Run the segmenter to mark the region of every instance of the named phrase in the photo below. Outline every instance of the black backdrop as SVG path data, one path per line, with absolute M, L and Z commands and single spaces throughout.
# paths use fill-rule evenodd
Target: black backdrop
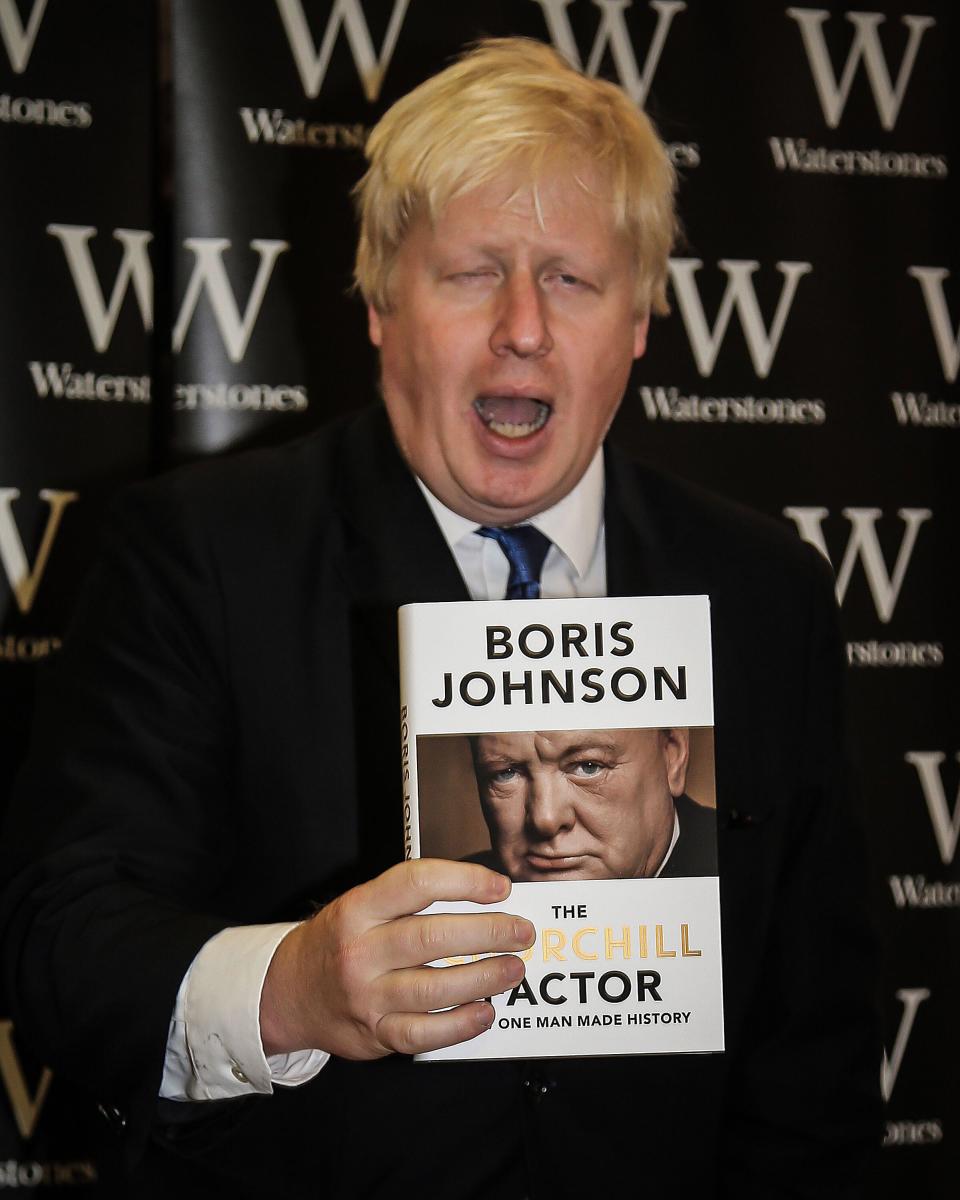
M 955 277 L 958 149 L 957 15 L 947 0 L 879 1 L 868 10 L 705 0 L 246 0 L 0 0 L 0 771 L 5 792 L 23 749 L 36 664 L 55 651 L 95 543 L 103 504 L 123 482 L 178 461 L 296 435 L 375 396 L 375 369 L 359 301 L 347 298 L 354 231 L 348 190 L 361 171 L 363 134 L 388 105 L 478 35 L 519 33 L 551 41 L 573 60 L 620 83 L 656 119 L 680 173 L 685 239 L 673 257 L 672 317 L 656 324 L 617 421 L 616 436 L 640 455 L 781 518 L 826 552 L 835 566 L 848 646 L 852 747 L 874 863 L 873 903 L 884 944 L 886 1144 L 871 1195 L 954 1195 L 960 1170 L 957 1053 L 960 778 L 955 567 L 959 511 L 951 476 L 960 430 L 960 284 Z M 79 1186 L 101 1195 L 111 1191 L 107 1126 L 19 1046 L 9 1022 L 0 1019 L 0 1187 Z

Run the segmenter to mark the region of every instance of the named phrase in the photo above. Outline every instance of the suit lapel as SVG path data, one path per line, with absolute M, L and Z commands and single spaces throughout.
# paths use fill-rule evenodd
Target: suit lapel
M 379 405 L 363 412 L 347 426 L 341 443 L 335 497 L 341 543 L 337 560 L 345 600 L 352 697 L 353 756 L 356 785 L 358 857 L 367 875 L 387 868 L 402 854 L 399 736 L 399 682 L 397 610 L 404 603 L 468 599 L 467 591 L 451 553 L 416 482 L 395 447 L 385 412 Z
M 470 599 L 455 560 L 414 478 L 398 452 L 383 408 L 378 406 L 361 415 L 345 438 L 343 469 L 337 487 L 338 506 L 345 529 L 342 572 L 354 612 L 382 654 L 383 664 L 393 677 L 397 676 L 396 612 L 405 603 Z
M 664 560 L 656 523 L 636 479 L 636 469 L 631 470 L 620 452 L 608 444 L 605 448 L 605 498 L 604 505 L 608 596 L 621 596 L 670 594 L 670 573 Z

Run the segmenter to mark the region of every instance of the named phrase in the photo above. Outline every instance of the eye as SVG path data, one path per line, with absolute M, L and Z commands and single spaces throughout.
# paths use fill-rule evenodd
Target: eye
M 448 281 L 456 283 L 468 285 L 493 281 L 497 278 L 497 272 L 489 268 L 478 268 L 473 270 L 454 272 L 447 276 Z
M 588 289 L 590 285 L 582 278 L 570 272 L 558 271 L 548 274 L 546 277 L 547 282 L 557 284 L 562 290 L 575 292 Z
M 570 773 L 581 778 L 593 778 L 600 774 L 605 768 L 604 765 L 594 760 L 583 760 L 572 764 L 570 769 Z
M 488 781 L 495 784 L 502 783 L 509 783 L 518 778 L 520 773 L 518 768 L 514 766 L 510 766 L 488 773 L 487 777 Z

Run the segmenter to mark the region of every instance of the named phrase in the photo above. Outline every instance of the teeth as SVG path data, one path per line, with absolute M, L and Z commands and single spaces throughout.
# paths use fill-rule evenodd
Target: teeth
M 518 424 L 510 424 L 497 421 L 489 422 L 488 427 L 495 432 L 507 438 L 520 438 L 530 435 L 542 427 L 546 419 L 546 413 L 536 423 Z
M 529 436 L 542 428 L 548 419 L 551 411 L 549 405 L 544 402 L 531 399 L 527 400 L 527 406 L 536 405 L 536 411 L 533 420 L 522 422 L 498 419 L 491 410 L 497 397 L 479 398 L 475 403 L 475 409 L 488 428 L 499 435 L 511 439 L 519 439 Z

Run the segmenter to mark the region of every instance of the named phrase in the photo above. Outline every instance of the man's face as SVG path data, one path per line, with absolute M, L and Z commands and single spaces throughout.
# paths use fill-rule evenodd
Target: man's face
M 481 524 L 508 525 L 550 507 L 575 487 L 604 436 L 621 399 L 633 359 L 644 352 L 647 319 L 635 316 L 633 257 L 625 236 L 615 230 L 608 206 L 579 186 L 571 169 L 542 179 L 536 193 L 509 175 L 452 200 L 433 227 L 425 217 L 415 221 L 399 251 L 390 276 L 390 313 L 369 309 L 370 337 L 380 349 L 383 394 L 398 443 L 411 468 L 449 508 Z M 591 185 L 596 179 L 586 170 L 580 174 Z
M 684 792 L 690 735 L 686 729 L 650 730 L 565 731 L 488 734 L 473 739 L 474 761 L 482 807 L 494 850 L 507 874 L 515 881 L 530 881 L 646 877 L 656 873 L 670 844 L 674 823 L 674 797 Z

